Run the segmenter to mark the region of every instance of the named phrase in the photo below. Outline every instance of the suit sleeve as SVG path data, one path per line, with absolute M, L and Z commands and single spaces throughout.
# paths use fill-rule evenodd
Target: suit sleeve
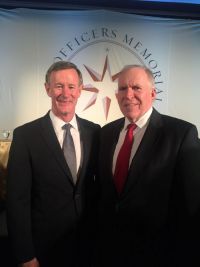
M 189 128 L 184 137 L 179 153 L 177 168 L 178 180 L 179 188 L 182 192 L 183 198 L 179 198 L 178 201 L 179 205 L 178 206 L 177 213 L 182 214 L 179 218 L 179 241 L 177 246 L 179 253 L 179 263 L 181 262 L 182 266 L 199 266 L 200 262 L 199 256 L 200 238 L 200 232 L 199 228 L 200 222 L 200 144 L 196 127 Z
M 21 133 L 20 129 L 16 129 L 13 134 L 13 139 L 10 151 L 8 166 L 7 189 L 7 215 L 8 231 L 11 241 L 14 253 L 18 262 L 25 262 L 31 260 L 34 256 L 34 249 L 32 240 L 31 219 L 31 188 L 32 178 L 31 161 L 29 155 L 28 147 Z
M 186 206 L 186 210 L 189 216 L 195 216 L 199 212 L 200 204 L 200 142 L 198 138 L 198 134 L 195 126 L 190 128 L 189 128 L 185 135 L 184 139 L 183 139 L 179 154 L 178 161 L 178 174 L 180 181 L 183 185 L 183 192 L 185 196 Z

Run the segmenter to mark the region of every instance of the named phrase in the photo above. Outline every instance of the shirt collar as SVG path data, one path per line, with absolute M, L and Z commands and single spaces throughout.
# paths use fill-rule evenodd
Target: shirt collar
M 51 109 L 50 113 L 50 117 L 55 130 L 58 131 L 67 123 L 65 122 L 56 116 L 52 111 Z M 69 123 L 70 123 L 72 127 L 78 131 L 78 127 L 75 113 L 72 119 Z
M 139 118 L 135 123 L 137 126 L 137 127 L 141 128 L 145 126 L 149 119 L 153 110 L 152 106 L 148 111 Z M 123 129 L 125 130 L 130 122 L 127 118 L 125 118 L 125 122 L 124 127 Z

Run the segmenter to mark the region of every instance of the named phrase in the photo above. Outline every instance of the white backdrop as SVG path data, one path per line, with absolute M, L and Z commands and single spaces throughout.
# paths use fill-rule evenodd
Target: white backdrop
M 77 105 L 77 111 L 78 115 L 103 125 L 121 116 L 115 97 L 115 91 L 117 87 L 116 75 L 125 64 L 143 64 L 150 68 L 154 73 L 157 89 L 157 99 L 154 104 L 155 108 L 162 113 L 181 118 L 196 124 L 200 133 L 200 87 L 199 83 L 200 69 L 200 22 L 192 20 L 159 18 L 112 12 L 103 10 L 97 11 L 47 11 L 23 9 L 18 9 L 9 11 L 0 9 L 0 30 L 1 34 L 0 49 L 0 130 L 8 129 L 12 130 L 17 126 L 42 116 L 50 109 L 50 100 L 46 94 L 44 87 L 44 79 L 46 71 L 53 62 L 59 60 L 69 60 L 77 64 L 83 74 L 84 80 L 84 89 Z

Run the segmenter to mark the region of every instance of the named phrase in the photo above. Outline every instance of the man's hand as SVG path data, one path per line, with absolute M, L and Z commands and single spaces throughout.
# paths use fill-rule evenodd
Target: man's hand
M 20 264 L 19 267 L 39 267 L 40 266 L 38 260 L 35 258 L 30 261 Z

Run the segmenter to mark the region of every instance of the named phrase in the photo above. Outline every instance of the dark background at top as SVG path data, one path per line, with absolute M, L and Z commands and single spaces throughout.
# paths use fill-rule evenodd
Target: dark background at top
M 18 0 L 14 1 L 10 0 L 0 0 L 0 8 L 8 9 L 19 8 L 47 9 L 60 10 L 81 10 L 104 9 L 113 11 L 117 11 L 135 14 L 155 16 L 177 18 L 200 19 L 200 0 L 198 4 L 192 4 L 190 0 L 186 1 L 189 3 L 175 3 L 175 1 L 166 3 L 161 1 L 159 2 L 155 1 L 135 0 L 80 0 L 70 0 L 72 1 L 64 0 L 59 0 L 55 1 L 51 0 Z

